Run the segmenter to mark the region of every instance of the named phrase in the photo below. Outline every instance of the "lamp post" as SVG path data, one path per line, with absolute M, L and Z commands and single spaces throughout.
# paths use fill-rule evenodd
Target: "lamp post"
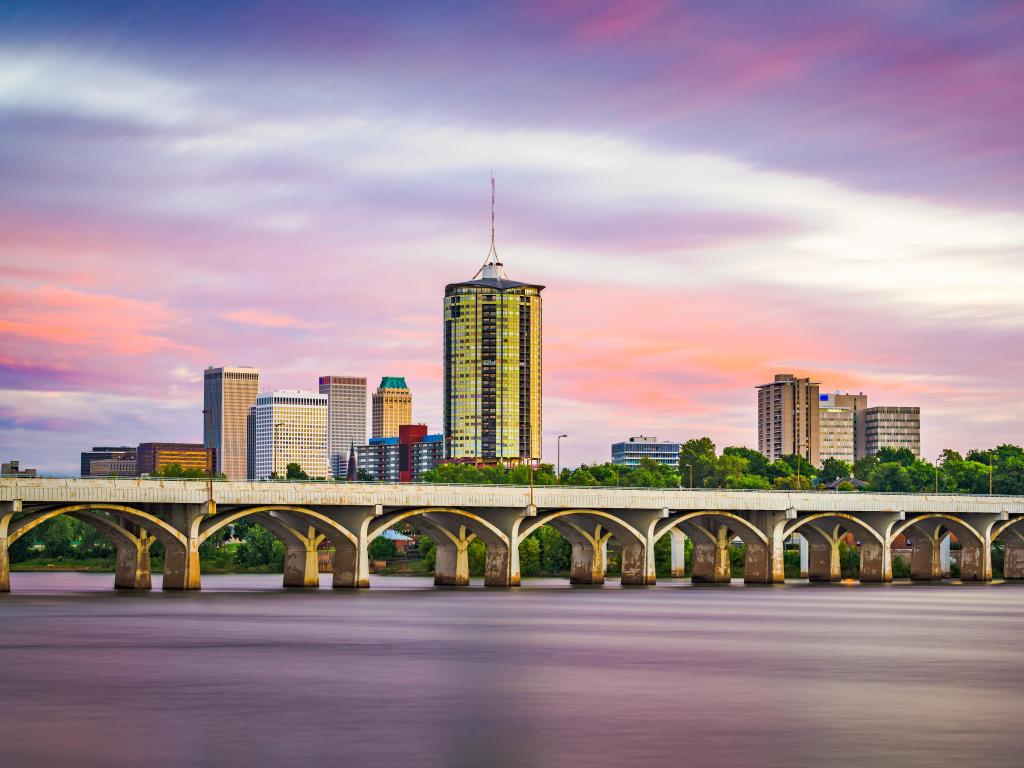
M 934 466 L 935 472 L 935 493 L 938 494 L 939 492 L 939 461 L 941 460 L 941 456 L 937 460 Z
M 990 461 L 989 484 L 989 496 L 993 495 L 993 464 L 994 452 L 989 454 Z
M 556 441 L 557 447 L 556 472 L 556 477 L 558 478 L 558 482 L 560 482 L 560 472 L 561 468 L 560 461 L 560 440 L 569 436 L 566 434 L 559 434 Z
M 687 464 L 685 465 L 689 470 L 689 483 L 688 488 L 692 490 L 693 486 L 693 464 Z
M 278 427 L 284 426 L 284 422 L 277 422 L 272 425 L 273 462 L 271 476 L 277 475 L 277 444 L 276 433 Z M 279 475 L 276 479 L 280 479 Z

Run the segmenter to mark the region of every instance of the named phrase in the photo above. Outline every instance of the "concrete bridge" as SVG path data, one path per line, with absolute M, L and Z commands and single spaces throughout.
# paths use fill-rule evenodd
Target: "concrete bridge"
M 849 533 L 860 543 L 860 581 L 886 582 L 892 580 L 892 545 L 901 533 L 912 540 L 912 579 L 934 580 L 942 577 L 941 548 L 952 532 L 960 544 L 961 580 L 984 581 L 992 579 L 991 544 L 999 538 L 1006 543 L 1005 578 L 1024 580 L 1024 497 L 761 491 L 443 485 L 188 481 L 144 479 L 0 479 L 0 591 L 9 591 L 8 546 L 35 527 L 63 513 L 92 526 L 114 543 L 117 553 L 115 588 L 146 589 L 151 587 L 150 548 L 157 540 L 165 546 L 164 590 L 200 590 L 200 545 L 216 532 L 241 518 L 251 518 L 280 538 L 285 547 L 284 586 L 315 587 L 319 584 L 317 549 L 325 540 L 334 546 L 333 586 L 340 589 L 369 586 L 367 544 L 388 528 L 407 519 L 429 535 L 437 547 L 436 584 L 463 585 L 469 582 L 468 544 L 476 537 L 486 545 L 485 585 L 506 587 L 520 584 L 518 545 L 539 526 L 550 525 L 566 536 L 572 547 L 571 582 L 583 584 L 603 584 L 608 541 L 613 539 L 622 551 L 622 584 L 645 585 L 655 582 L 654 546 L 663 536 L 671 536 L 674 576 L 682 576 L 685 538 L 693 540 L 693 582 L 730 581 L 729 543 L 737 537 L 746 544 L 745 582 L 772 583 L 784 581 L 783 543 L 795 533 L 806 543 L 808 577 L 816 582 L 840 580 L 839 543 Z

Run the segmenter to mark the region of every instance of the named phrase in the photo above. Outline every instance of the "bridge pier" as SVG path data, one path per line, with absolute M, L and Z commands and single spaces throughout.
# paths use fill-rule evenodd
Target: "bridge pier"
M 992 577 L 990 549 L 983 544 L 977 542 L 961 540 L 960 559 L 961 581 L 991 581 Z
M 195 504 L 163 504 L 159 506 L 166 520 L 183 535 L 185 542 L 165 540 L 165 561 L 162 586 L 163 590 L 178 591 L 195 591 L 201 588 L 199 523 L 204 515 L 215 513 L 215 505 L 210 502 Z
M 731 581 L 731 564 L 729 554 L 729 539 L 728 530 L 724 525 L 720 525 L 714 533 L 715 541 L 693 538 L 693 560 L 691 582 L 696 583 L 727 583 Z
M 918 525 L 912 535 L 911 577 L 912 581 L 939 581 L 943 578 L 941 556 L 941 540 L 943 536 L 940 531 L 933 534 L 929 531 L 923 530 Z
M 433 537 L 436 549 L 435 574 L 434 583 L 439 586 L 468 586 L 470 582 L 470 572 L 468 554 L 468 545 L 476 538 L 475 534 L 469 533 L 464 526 L 460 526 L 455 535 L 447 531 Z
M 150 590 L 152 586 L 152 577 L 150 555 L 150 548 L 153 541 L 143 528 L 139 538 L 132 542 L 117 542 L 116 547 L 116 559 L 114 589 L 133 590 Z
M 507 587 L 520 585 L 520 576 L 518 564 L 518 550 L 516 550 L 515 564 L 513 561 L 512 548 L 504 542 L 494 540 L 486 542 L 486 555 L 484 585 L 492 587 Z
M 1011 530 L 1005 532 L 1001 537 L 1005 545 L 1004 568 L 1004 580 L 1024 580 L 1024 537 L 1019 530 Z
M 669 530 L 671 550 L 671 574 L 672 578 L 681 578 L 685 576 L 686 556 L 685 549 L 685 545 L 687 538 L 686 534 L 677 527 L 673 527 Z
M 10 592 L 10 569 L 9 564 L 8 541 L 6 536 L 0 536 L 0 592 Z

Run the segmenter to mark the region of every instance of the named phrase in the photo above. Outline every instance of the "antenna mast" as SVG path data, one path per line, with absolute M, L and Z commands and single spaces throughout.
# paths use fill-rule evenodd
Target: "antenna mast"
M 476 277 L 482 276 L 486 278 L 508 279 L 504 271 L 502 264 L 497 255 L 496 246 L 495 208 L 496 194 L 496 185 L 495 178 L 492 170 L 490 174 L 491 190 L 491 240 L 490 249 L 483 265 L 477 273 Z

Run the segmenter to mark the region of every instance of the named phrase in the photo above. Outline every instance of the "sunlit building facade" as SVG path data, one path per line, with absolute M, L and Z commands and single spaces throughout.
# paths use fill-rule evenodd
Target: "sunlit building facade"
M 813 465 L 819 465 L 819 428 L 819 384 L 807 378 L 798 378 L 790 374 L 776 374 L 773 382 L 758 386 L 758 450 L 771 461 L 786 455 L 799 455 Z
M 907 406 L 874 406 L 866 409 L 865 416 L 866 447 L 867 455 L 874 455 L 882 448 L 908 448 L 917 458 L 921 455 L 920 408 Z
M 492 249 L 485 264 L 472 280 L 446 285 L 444 305 L 444 421 L 445 451 L 447 459 L 485 463 L 520 463 L 539 459 L 542 454 L 542 286 L 509 279 L 497 257 L 492 241 Z
M 329 457 L 332 475 L 336 478 L 344 478 L 347 474 L 350 449 L 366 442 L 367 415 L 366 410 L 367 381 L 365 377 L 345 376 L 320 376 L 319 381 L 319 393 L 328 396 L 328 429 Z
M 250 411 L 249 424 L 249 453 L 250 479 L 259 480 L 285 476 L 288 464 L 295 463 L 311 478 L 326 478 L 331 475 L 328 453 L 328 395 L 299 390 L 279 390 L 269 393 L 260 394 Z
M 210 367 L 204 371 L 204 446 L 213 450 L 215 472 L 224 474 L 229 480 L 245 480 L 248 476 L 248 441 L 247 426 L 249 410 L 255 402 L 259 387 L 259 370 L 251 367 Z
M 214 456 L 208 456 L 208 452 L 202 444 L 182 443 L 161 443 L 152 442 L 140 444 L 137 449 L 137 469 L 139 475 L 157 475 L 167 466 L 176 464 L 184 470 L 199 470 L 206 472 Z
M 372 427 L 371 436 L 375 438 L 398 437 L 400 426 L 412 423 L 412 396 L 404 377 L 384 376 L 372 397 Z

